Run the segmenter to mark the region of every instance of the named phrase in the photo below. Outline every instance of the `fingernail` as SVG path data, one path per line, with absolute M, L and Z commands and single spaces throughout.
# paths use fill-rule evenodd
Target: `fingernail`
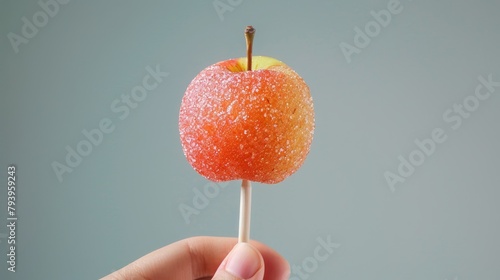
M 261 260 L 260 253 L 253 247 L 247 243 L 238 243 L 233 249 L 230 254 L 227 262 L 225 268 L 225 270 L 234 276 L 243 279 L 247 279 L 252 277 L 258 272 L 261 267 Z

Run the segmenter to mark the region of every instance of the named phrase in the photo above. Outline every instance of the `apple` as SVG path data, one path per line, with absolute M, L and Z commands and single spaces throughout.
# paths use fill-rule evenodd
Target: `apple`
M 284 63 L 274 58 L 262 56 L 250 56 L 219 62 L 204 69 L 191 81 L 182 100 L 179 115 L 179 127 L 181 144 L 187 160 L 198 173 L 212 181 L 225 181 L 239 179 L 271 184 L 281 182 L 300 168 L 309 152 L 315 127 L 313 103 L 309 88 L 303 79 L 291 68 Z

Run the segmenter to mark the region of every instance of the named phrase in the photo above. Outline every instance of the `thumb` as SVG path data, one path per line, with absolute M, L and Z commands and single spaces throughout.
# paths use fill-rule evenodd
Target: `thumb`
M 237 243 L 223 261 L 216 272 L 212 280 L 262 280 L 264 276 L 264 262 L 261 254 L 257 249 L 248 243 Z

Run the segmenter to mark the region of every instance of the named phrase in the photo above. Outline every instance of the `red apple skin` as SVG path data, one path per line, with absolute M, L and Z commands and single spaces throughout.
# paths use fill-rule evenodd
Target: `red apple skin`
M 298 74 L 282 62 L 272 58 L 255 56 L 252 65 L 252 71 L 246 71 L 246 58 L 233 59 L 217 63 L 201 71 L 189 85 L 182 100 L 179 116 L 180 139 L 186 159 L 198 173 L 212 181 L 224 181 L 242 179 L 263 183 L 274 184 L 282 181 L 300 168 L 309 152 L 314 132 L 314 114 L 313 103 L 308 86 Z

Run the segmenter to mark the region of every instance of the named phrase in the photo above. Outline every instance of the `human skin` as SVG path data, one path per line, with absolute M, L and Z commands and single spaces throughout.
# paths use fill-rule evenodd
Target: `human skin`
M 132 279 L 136 280 L 159 279 L 194 280 L 211 279 L 216 273 L 218 269 L 223 269 L 224 265 L 223 261 L 237 243 L 239 241 L 235 238 L 202 236 L 189 238 L 168 245 L 150 253 L 140 258 L 119 270 L 101 279 L 105 280 Z M 259 252 L 262 258 L 262 265 L 258 273 L 264 272 L 264 278 L 250 278 L 255 279 L 273 280 L 288 279 L 290 272 L 290 268 L 288 262 L 277 252 L 265 244 L 255 241 L 250 241 L 249 244 Z M 217 272 L 221 278 L 213 278 L 215 279 L 238 279 L 224 272 Z

